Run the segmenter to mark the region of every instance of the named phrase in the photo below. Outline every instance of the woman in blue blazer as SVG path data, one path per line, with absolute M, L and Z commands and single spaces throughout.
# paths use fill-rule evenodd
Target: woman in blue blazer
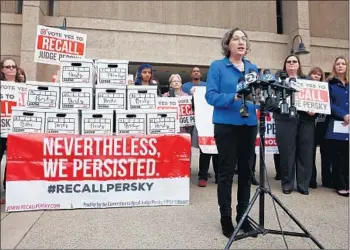
M 328 141 L 332 162 L 332 166 L 333 178 L 332 182 L 334 187 L 339 195 L 349 197 L 349 133 L 348 129 L 349 123 L 349 92 L 348 67 L 347 61 L 345 57 L 337 57 L 333 65 L 333 69 L 329 79 L 329 92 L 331 107 L 331 114 L 328 120 L 328 125 L 325 137 Z
M 228 31 L 224 36 L 222 40 L 222 51 L 224 58 L 212 62 L 208 71 L 207 78 L 206 94 L 205 97 L 209 105 L 214 107 L 212 121 L 214 125 L 214 135 L 218 151 L 218 201 L 220 209 L 222 232 L 226 237 L 230 237 L 234 230 L 232 219 L 232 184 L 236 163 L 239 162 L 238 187 L 237 194 L 236 221 L 239 222 L 243 215 L 249 203 L 250 198 L 251 180 L 251 162 L 254 156 L 255 150 L 255 143 L 257 131 L 257 125 L 256 108 L 251 101 L 246 101 L 248 117 L 242 117 L 240 112 L 242 101 L 237 94 L 236 90 L 239 79 L 251 71 L 258 73 L 258 67 L 244 58 L 249 48 L 249 42 L 247 34 L 242 29 L 236 28 Z M 252 231 L 252 227 L 247 219 L 243 224 L 242 229 L 246 232 Z

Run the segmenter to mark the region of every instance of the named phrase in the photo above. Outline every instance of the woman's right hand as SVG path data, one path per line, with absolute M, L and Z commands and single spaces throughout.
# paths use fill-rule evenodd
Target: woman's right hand
M 240 95 L 236 93 L 235 96 L 234 100 L 237 101 L 241 99 L 241 96 Z
M 349 121 L 349 114 L 345 115 L 343 119 L 344 119 L 344 120 L 348 125 Z

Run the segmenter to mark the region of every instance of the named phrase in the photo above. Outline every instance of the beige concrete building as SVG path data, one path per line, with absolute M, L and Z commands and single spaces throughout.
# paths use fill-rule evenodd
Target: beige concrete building
M 57 66 L 33 63 L 37 25 L 60 26 L 65 16 L 67 21 L 67 29 L 87 34 L 87 43 L 86 58 L 97 59 L 117 59 L 130 61 L 130 70 L 133 74 L 141 62 L 148 62 L 154 65 L 156 76 L 163 81 L 167 79 L 171 73 L 179 73 L 186 79 L 192 66 L 197 65 L 202 67 L 205 75 L 207 68 L 211 61 L 222 57 L 220 53 L 220 40 L 227 29 L 236 26 L 246 29 L 251 41 L 252 52 L 247 57 L 261 68 L 280 69 L 286 56 L 290 53 L 294 36 L 300 35 L 310 54 L 300 56 L 305 73 L 313 66 L 319 66 L 329 73 L 335 57 L 341 55 L 349 57 L 349 1 L 287 1 L 283 0 L 265 1 L 72 1 L 45 0 L 41 1 L 18 1 L 1 1 L 1 57 L 13 57 L 26 71 L 29 80 L 50 81 L 52 76 L 57 70 Z M 294 48 L 298 45 L 299 39 L 295 40 Z

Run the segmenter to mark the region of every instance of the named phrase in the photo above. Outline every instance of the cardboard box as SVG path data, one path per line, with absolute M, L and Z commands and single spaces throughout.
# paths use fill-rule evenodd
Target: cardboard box
M 131 85 L 127 86 L 127 96 L 128 110 L 139 110 L 152 109 L 156 109 L 157 107 L 157 86 L 129 86 Z
M 97 85 L 95 91 L 95 104 L 96 110 L 126 110 L 126 86 L 117 86 L 105 85 L 107 86 L 101 85 Z
M 152 111 L 148 110 L 146 116 L 147 114 L 147 134 L 175 134 L 180 131 L 180 126 L 179 121 L 177 118 L 177 111 L 164 111 L 158 110 Z
M 97 85 L 102 84 L 123 85 L 127 85 L 128 71 L 128 67 L 129 61 L 123 60 L 100 60 L 100 59 L 95 61 L 96 66 L 97 70 Z
M 27 81 L 26 84 L 27 90 L 26 107 L 31 108 L 56 109 L 60 108 L 59 107 L 60 89 L 60 87 L 59 86 L 52 83 L 46 82 Z
M 116 134 L 119 135 L 141 134 L 146 134 L 147 130 L 146 129 L 147 120 L 145 111 L 121 111 L 117 110 L 116 113 Z
M 114 111 L 110 110 L 95 110 L 93 111 L 82 111 L 82 118 L 81 122 L 82 134 L 84 135 L 89 134 L 87 135 L 95 134 L 102 135 L 100 134 L 107 135 L 112 135 L 113 133 L 114 117 Z
M 13 107 L 12 110 L 12 116 L 11 133 L 44 133 L 45 129 L 45 110 L 43 109 L 37 109 L 22 107 Z
M 60 109 L 71 109 L 92 110 L 93 108 L 93 88 L 91 87 L 83 87 L 80 85 L 73 85 L 75 86 L 59 87 L 61 88 L 60 95 L 61 95 L 60 100 Z
M 61 60 L 60 67 L 60 84 L 62 85 L 83 84 L 87 87 L 93 87 L 96 82 L 96 70 L 93 60 L 85 59 L 65 58 Z
M 45 133 L 64 134 L 80 134 L 79 128 L 80 124 L 79 113 L 77 110 L 62 110 L 56 109 L 58 110 L 47 110 L 46 112 L 45 125 Z

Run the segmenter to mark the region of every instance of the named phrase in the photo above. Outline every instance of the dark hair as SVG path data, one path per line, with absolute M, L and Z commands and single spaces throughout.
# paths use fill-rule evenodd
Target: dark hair
M 230 40 L 231 40 L 233 35 L 235 31 L 239 31 L 238 30 L 243 32 L 247 39 L 246 50 L 246 55 L 250 50 L 250 45 L 249 41 L 248 36 L 245 31 L 239 28 L 233 28 L 226 32 L 221 41 L 222 50 L 222 54 L 226 57 L 229 57 L 230 55 L 229 46 Z
M 288 59 L 293 56 L 293 57 L 297 58 L 297 59 L 299 66 L 298 70 L 297 71 L 297 75 L 299 76 L 303 76 L 302 67 L 302 65 L 301 65 L 299 57 L 295 55 L 291 54 L 292 55 L 287 56 L 284 62 L 283 67 L 283 71 L 287 72 L 286 69 L 286 64 Z
M 150 69 L 151 70 L 151 74 L 150 83 L 153 78 L 152 66 L 149 64 L 141 64 L 138 69 L 135 82 L 135 85 L 142 85 L 142 74 L 141 76 L 142 70 L 146 69 Z
M 23 75 L 24 77 L 24 81 L 23 81 L 25 84 L 26 80 L 26 76 L 25 72 L 23 68 L 17 68 L 17 72 L 19 75 Z
M 0 65 L 1 70 L 0 73 L 0 80 L 5 81 L 6 81 L 6 79 L 5 75 L 2 71 L 3 67 L 4 67 L 4 63 L 9 60 L 12 60 L 15 64 L 17 67 L 17 64 L 15 60 L 11 58 L 3 58 L 5 59 L 1 60 Z M 15 82 L 20 82 L 19 74 L 16 68 Z
M 308 76 L 310 76 L 315 73 L 317 72 L 321 74 L 321 78 L 320 81 L 323 82 L 325 78 L 323 70 L 319 67 L 313 67 L 309 72 Z

